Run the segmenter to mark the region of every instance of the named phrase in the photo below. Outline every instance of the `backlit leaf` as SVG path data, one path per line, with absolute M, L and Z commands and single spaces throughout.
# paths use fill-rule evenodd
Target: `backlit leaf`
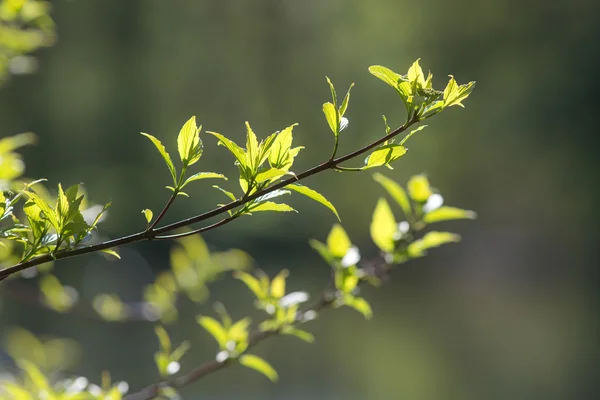
M 152 221 L 153 215 L 153 214 L 152 210 L 148 209 L 145 209 L 140 212 L 144 215 L 144 216 L 148 224 Z
M 275 276 L 271 282 L 270 293 L 272 297 L 278 299 L 284 296 L 285 292 L 286 280 L 289 275 L 289 271 L 284 269 Z
M 226 349 L 229 338 L 228 333 L 220 322 L 215 319 L 211 317 L 205 316 L 199 316 L 196 321 L 207 331 L 212 335 L 219 345 L 220 349 Z
M 298 212 L 294 209 L 286 204 L 267 201 L 260 203 L 255 206 L 249 208 L 251 212 L 269 211 L 286 212 Z
M 389 253 L 393 251 L 394 247 L 394 235 L 397 229 L 395 218 L 385 198 L 380 198 L 377 203 L 373 216 L 370 228 L 371 237 L 374 243 L 383 251 Z
M 197 180 L 214 178 L 227 180 L 227 178 L 222 174 L 211 172 L 199 172 L 188 177 L 182 185 L 181 188 L 183 188 L 189 183 Z
M 174 165 L 169 154 L 166 150 L 164 146 L 161 141 L 152 135 L 142 132 L 141 134 L 151 140 L 151 141 L 155 146 L 163 158 L 171 174 L 174 184 L 177 180 L 176 175 L 176 170 Z
M 278 379 L 278 375 L 276 371 L 268 362 L 261 358 L 257 356 L 249 354 L 243 354 L 239 359 L 240 364 L 257 371 L 264 375 L 273 382 L 276 382 Z
M 339 132 L 338 126 L 339 128 L 338 116 L 337 111 L 332 103 L 328 102 L 323 104 L 323 112 L 331 130 L 337 136 Z
M 450 220 L 463 219 L 476 219 L 476 214 L 474 211 L 466 210 L 458 208 L 446 206 L 442 206 L 424 215 L 423 221 L 427 223 L 431 223 Z
M 358 297 L 353 297 L 353 296 L 348 299 L 346 299 L 345 303 L 359 312 L 367 319 L 371 319 L 372 315 L 372 310 L 370 305 L 364 298 Z
M 325 197 L 316 191 L 300 184 L 293 183 L 295 184 L 286 185 L 285 189 L 290 189 L 297 192 L 302 194 L 322 204 L 331 210 L 335 215 L 340 222 L 339 214 L 332 203 L 328 201 Z
M 422 174 L 420 174 L 411 177 L 407 185 L 409 194 L 412 199 L 417 202 L 425 202 L 432 195 L 432 191 L 428 180 L 426 176 Z
M 400 206 L 407 217 L 412 216 L 412 211 L 409 199 L 406 192 L 403 187 L 394 181 L 379 173 L 375 173 L 373 176 L 374 180 L 381 184 L 384 188 L 390 195 Z
M 117 258 L 117 259 L 121 259 L 121 258 L 117 251 L 112 249 L 102 249 L 104 250 L 100 250 L 100 252 L 111 255 Z
M 378 65 L 373 66 L 369 67 L 369 72 L 374 76 L 386 83 L 390 86 L 397 90 L 398 90 L 398 82 L 401 78 L 401 75 L 396 73 L 388 68 Z
M 315 340 L 315 338 L 313 334 L 309 332 L 289 326 L 282 329 L 281 332 L 283 334 L 296 336 L 298 338 L 304 341 L 309 343 L 313 343 Z
M 198 127 L 196 124 L 196 117 L 193 116 L 184 124 L 179 133 L 177 140 L 178 146 L 178 150 L 182 163 L 187 166 L 194 164 L 198 161 L 202 154 L 202 142 L 200 139 L 199 134 L 202 127 Z
M 234 277 L 240 280 L 246 284 L 249 289 L 253 292 L 257 299 L 262 299 L 266 297 L 267 293 L 262 286 L 257 278 L 245 272 L 238 271 L 234 273 Z
M 407 152 L 407 149 L 403 146 L 395 144 L 388 144 L 379 147 L 370 154 L 365 161 L 365 165 L 364 169 L 367 169 L 384 165 L 388 165 L 401 157 Z
M 460 236 L 456 234 L 448 232 L 443 232 L 433 231 L 427 233 L 423 238 L 415 241 L 410 244 L 407 249 L 408 253 L 412 257 L 419 257 L 425 255 L 427 250 L 431 248 L 437 247 L 447 243 L 455 243 L 460 241 Z
M 352 246 L 352 244 L 348 236 L 342 226 L 338 224 L 334 224 L 334 225 L 328 236 L 327 241 L 327 246 L 330 253 L 335 257 L 341 258 L 345 256 L 348 251 Z
M 244 149 L 239 146 L 234 142 L 230 140 L 221 134 L 215 132 L 207 131 L 207 133 L 211 134 L 219 140 L 218 144 L 224 146 L 232 153 L 239 164 L 243 167 L 247 165 L 246 160 L 246 155 Z

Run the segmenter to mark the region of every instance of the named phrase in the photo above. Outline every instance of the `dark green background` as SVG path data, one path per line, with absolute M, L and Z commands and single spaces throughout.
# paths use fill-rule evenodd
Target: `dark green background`
M 195 1 L 171 0 L 78 0 L 52 2 L 60 37 L 55 47 L 39 52 L 40 68 L 33 76 L 15 78 L 0 91 L 0 136 L 31 130 L 39 135 L 38 145 L 23 150 L 29 177 L 47 177 L 51 185 L 84 182 L 93 202 L 114 201 L 101 233 L 112 238 L 143 229 L 142 208 L 160 209 L 167 196 L 168 173 L 151 144 L 137 132 L 154 133 L 174 153 L 176 133 L 192 114 L 209 130 L 218 131 L 242 143 L 246 119 L 261 137 L 296 122 L 295 144 L 306 146 L 293 168 L 298 172 L 328 157 L 333 142 L 320 108 L 330 98 L 324 75 L 330 76 L 341 92 L 356 82 L 347 116 L 351 126 L 342 134 L 341 153 L 369 142 L 382 133 L 381 113 L 394 125 L 402 123 L 401 103 L 392 90 L 366 72 L 369 65 L 381 64 L 403 73 L 416 58 L 435 74 L 434 85 L 443 87 L 450 72 L 461 83 L 476 79 L 477 85 L 464 110 L 453 108 L 427 123 L 431 126 L 410 141 L 408 155 L 385 175 L 403 183 L 413 173 L 426 172 L 449 204 L 477 210 L 479 220 L 444 225 L 463 234 L 463 243 L 434 250 L 427 258 L 398 267 L 389 286 L 363 292 L 372 303 L 376 316 L 368 322 L 351 310 L 328 312 L 309 326 L 319 339 L 311 346 L 290 338 L 277 338 L 255 348 L 280 371 L 281 383 L 274 385 L 252 371 L 237 367 L 210 377 L 184 391 L 184 398 L 239 399 L 594 399 L 597 387 L 598 290 L 597 176 L 600 3 L 596 1 L 382 0 Z M 317 292 L 327 279 L 327 268 L 307 245 L 308 237 L 324 239 L 335 219 L 327 210 L 296 195 L 289 201 L 301 213 L 256 215 L 205 235 L 213 249 L 241 248 L 251 253 L 260 267 L 272 273 L 283 267 L 291 269 L 290 287 Z M 1 328 L 19 324 L 38 333 L 76 338 L 84 347 L 79 372 L 94 378 L 105 367 L 136 389 L 157 379 L 151 357 L 157 345 L 150 323 L 112 324 L 49 312 L 2 297 Z M 130 301 L 140 300 L 142 286 L 169 263 L 167 243 L 147 243 L 124 248 L 122 262 L 106 262 L 92 255 L 57 263 L 60 279 L 79 288 L 86 299 L 99 292 L 117 292 Z M 339 174 L 328 172 L 309 179 L 306 184 L 324 193 L 338 208 L 345 228 L 366 257 L 377 254 L 367 232 L 375 200 L 384 193 L 368 174 Z M 200 309 L 185 305 L 180 323 L 171 329 L 175 340 L 192 339 L 193 351 L 182 360 L 185 370 L 215 356 L 215 344 L 194 321 L 195 314 L 210 312 L 210 304 Z M 173 221 L 205 211 L 224 199 L 203 180 L 190 190 L 191 198 L 178 200 L 166 220 Z M 251 312 L 251 294 L 229 278 L 212 286 L 212 299 L 224 302 L 236 319 Z M 206 150 L 196 170 L 236 173 L 230 156 L 212 137 L 204 136 Z M 235 179 L 226 186 L 237 190 Z

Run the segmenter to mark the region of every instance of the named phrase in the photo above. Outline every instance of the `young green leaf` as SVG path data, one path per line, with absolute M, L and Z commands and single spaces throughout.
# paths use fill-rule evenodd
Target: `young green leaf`
M 246 147 L 246 164 L 251 167 L 252 171 L 256 171 L 259 165 L 258 163 L 260 157 L 259 148 L 259 144 L 256 135 L 252 129 L 248 121 L 246 121 L 247 136 Z
M 351 296 L 347 296 L 344 303 L 353 308 L 362 314 L 367 319 L 371 319 L 372 315 L 372 310 L 370 305 L 364 298 Z
M 401 75 L 383 66 L 376 65 L 369 67 L 369 72 L 374 76 L 378 78 L 384 82 L 398 91 L 398 82 L 402 79 Z
M 152 221 L 153 215 L 153 214 L 152 210 L 148 209 L 145 209 L 140 212 L 144 215 L 144 216 L 148 224 Z
M 266 211 L 289 212 L 297 212 L 295 209 L 286 204 L 280 203 L 276 203 L 268 201 L 257 204 L 256 206 L 252 206 L 248 209 L 252 212 Z
M 370 231 L 373 242 L 383 251 L 390 254 L 394 248 L 394 235 L 397 230 L 397 225 L 393 214 L 385 198 L 380 198 L 377 203 L 373 216 L 370 228 Z
M 426 202 L 429 197 L 433 194 L 428 180 L 426 176 L 422 174 L 420 174 L 411 177 L 407 185 L 409 194 L 412 199 L 417 202 L 422 203 Z
M 243 354 L 239 359 L 240 364 L 247 367 L 255 370 L 260 373 L 264 375 L 273 382 L 277 382 L 278 378 L 278 375 L 276 371 L 268 362 L 261 358 L 255 355 L 247 354 Z
M 215 319 L 211 317 L 205 316 L 198 316 L 197 321 L 202 327 L 212 335 L 219 345 L 219 349 L 226 349 L 229 338 L 229 334 L 222 324 Z
M 427 126 L 428 125 L 423 125 L 413 130 L 402 139 L 399 144 L 402 145 L 404 145 L 409 138 L 417 132 L 422 130 L 426 128 Z
M 339 133 L 339 123 L 338 112 L 333 104 L 329 102 L 323 104 L 323 112 L 328 123 L 330 128 L 336 137 Z
M 287 326 L 283 328 L 282 327 L 281 332 L 282 334 L 291 335 L 295 336 L 300 339 L 304 341 L 309 343 L 313 343 L 315 340 L 315 338 L 313 334 L 303 330 L 295 328 L 291 326 Z
M 375 167 L 386 165 L 391 169 L 391 165 L 390 167 L 389 164 L 403 156 L 408 150 L 403 146 L 395 144 L 388 144 L 379 147 L 370 154 L 365 161 L 365 167 L 362 169 L 369 169 Z
M 474 88 L 476 82 L 470 82 L 464 85 L 458 85 L 456 81 L 452 75 L 450 75 L 450 80 L 447 85 L 444 91 L 443 96 L 444 104 L 444 108 L 453 106 L 457 105 L 464 108 L 462 101 L 466 99 L 470 94 Z
M 266 297 L 267 293 L 262 286 L 257 278 L 245 272 L 239 271 L 234 272 L 234 278 L 238 279 L 245 283 L 248 288 L 253 292 L 257 299 L 262 299 Z
M 347 109 L 347 108 L 349 101 L 351 89 L 354 87 L 354 83 L 352 83 L 349 88 L 345 97 L 344 98 L 339 110 L 340 117 L 343 117 Z
M 286 280 L 289 275 L 289 271 L 284 269 L 275 276 L 271 282 L 270 291 L 271 296 L 278 299 L 284 296 L 285 292 Z
M 429 223 L 452 220 L 461 219 L 475 219 L 477 215 L 474 211 L 466 210 L 458 208 L 446 206 L 443 206 L 424 215 L 423 220 L 424 222 Z
M 141 134 L 151 140 L 151 141 L 155 146 L 163 158 L 171 174 L 174 183 L 175 185 L 177 181 L 176 174 L 176 170 L 174 165 L 169 154 L 166 150 L 164 146 L 159 139 L 149 134 L 141 132 Z
M 213 185 L 212 187 L 217 189 L 221 191 L 223 193 L 233 201 L 237 200 L 236 199 L 235 195 L 232 193 L 224 189 L 223 189 L 217 185 Z
M 352 244 L 347 234 L 341 225 L 336 223 L 334 225 L 327 238 L 327 247 L 330 253 L 335 257 L 341 258 L 345 256 L 348 251 L 352 246 Z
M 242 168 L 247 166 L 246 158 L 246 154 L 243 148 L 239 146 L 234 142 L 230 140 L 221 134 L 214 132 L 208 131 L 206 132 L 214 136 L 219 140 L 218 144 L 224 146 L 231 152 Z
M 383 175 L 379 173 L 375 173 L 373 176 L 374 180 L 381 184 L 384 188 L 395 201 L 399 204 L 407 218 L 412 218 L 412 211 L 409 198 L 408 197 L 405 190 L 399 184 Z
M 261 183 L 267 181 L 272 181 L 288 173 L 286 170 L 279 169 L 275 168 L 271 168 L 257 174 L 255 178 L 255 182 L 257 183 Z
M 214 178 L 227 180 L 227 178 L 222 174 L 211 172 L 200 172 L 195 174 L 194 174 L 187 178 L 180 188 L 182 189 L 188 184 L 191 182 L 198 180 Z
M 309 245 L 318 252 L 321 256 L 327 263 L 331 265 L 334 261 L 334 257 L 331 253 L 326 245 L 314 239 L 310 239 L 312 240 L 309 240 Z
M 171 342 L 167 332 L 166 332 L 165 328 L 160 325 L 159 325 L 155 327 L 155 333 L 159 339 L 160 349 L 165 352 L 170 353 L 171 349 Z
M 110 249 L 102 249 L 104 250 L 100 250 L 100 252 L 113 256 L 120 260 L 121 258 L 121 257 L 116 250 Z
M 427 250 L 431 248 L 438 247 L 444 244 L 449 243 L 455 243 L 460 241 L 460 236 L 456 234 L 448 232 L 443 232 L 433 231 L 427 233 L 424 237 L 411 243 L 407 248 L 408 254 L 412 257 L 419 257 L 425 255 Z
M 339 221 L 341 220 L 337 211 L 331 202 L 330 202 L 322 195 L 316 191 L 309 188 L 300 184 L 293 183 L 295 184 L 286 185 L 285 189 L 290 189 L 306 196 L 322 204 L 328 208 L 332 211 Z
M 182 164 L 185 166 L 189 166 L 197 162 L 201 157 L 203 149 L 203 145 L 199 136 L 202 126 L 196 126 L 196 117 L 193 116 L 184 124 L 179 133 L 177 140 L 178 146 L 178 150 Z

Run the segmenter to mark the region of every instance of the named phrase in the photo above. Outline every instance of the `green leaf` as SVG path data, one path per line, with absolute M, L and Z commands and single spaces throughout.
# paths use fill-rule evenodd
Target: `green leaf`
M 121 259 L 121 258 L 117 251 L 116 251 L 112 249 L 102 249 L 104 250 L 100 250 L 100 252 L 110 255 L 111 255 L 117 258 L 117 259 Z
M 345 256 L 348 251 L 352 246 L 352 244 L 348 236 L 342 226 L 338 224 L 334 224 L 334 225 L 328 236 L 327 241 L 327 246 L 330 253 L 335 257 L 341 258 Z
M 409 199 L 406 192 L 401 185 L 383 175 L 379 173 L 375 173 L 373 176 L 374 180 L 381 184 L 394 200 L 399 204 L 407 218 L 412 217 L 412 211 Z
M 352 83 L 349 88 L 345 97 L 344 98 L 339 110 L 340 117 L 344 116 L 345 112 L 346 112 L 349 101 L 351 89 L 353 88 L 354 84 L 355 83 Z
M 374 243 L 383 251 L 389 253 L 393 251 L 394 247 L 394 235 L 397 230 L 396 221 L 387 201 L 383 198 L 380 198 L 377 203 L 373 216 L 370 228 L 371 237 Z
M 193 116 L 184 124 L 179 133 L 177 140 L 180 159 L 183 165 L 188 166 L 197 162 L 201 157 L 203 150 L 203 145 L 199 135 L 202 126 L 196 126 L 196 117 Z
M 145 209 L 140 212 L 145 216 L 145 218 L 148 224 L 152 221 L 153 215 L 152 209 L 151 211 L 150 209 Z
M 334 85 L 333 84 L 330 79 L 331 78 L 326 77 L 327 82 L 330 88 L 332 97 L 333 104 L 337 107 L 337 96 Z
M 265 291 L 257 278 L 245 272 L 238 271 L 233 274 L 234 278 L 238 279 L 245 283 L 247 287 L 251 290 L 258 299 L 263 299 L 267 296 L 267 292 Z
M 197 322 L 207 331 L 212 335 L 219 345 L 219 349 L 226 349 L 229 338 L 229 334 L 228 333 L 220 322 L 215 319 L 211 317 L 205 316 L 197 316 Z
M 250 166 L 253 172 L 256 171 L 259 165 L 260 154 L 259 151 L 259 144 L 256 135 L 253 131 L 248 121 L 246 121 L 247 136 L 246 147 L 246 165 Z
M 282 298 L 285 294 L 286 280 L 289 275 L 289 271 L 284 269 L 275 276 L 271 282 L 270 291 L 271 296 L 277 299 Z
M 278 375 L 276 371 L 268 362 L 261 358 L 257 356 L 249 354 L 243 354 L 239 359 L 240 364 L 247 367 L 255 370 L 260 373 L 264 375 L 273 382 L 277 382 L 278 378 Z
M 223 189 L 217 185 L 213 185 L 212 187 L 217 189 L 221 191 L 222 192 L 233 201 L 237 200 L 236 199 L 236 196 L 232 193 L 224 189 Z
M 282 328 L 281 333 L 283 334 L 296 336 L 298 338 L 304 341 L 309 343 L 313 343 L 315 340 L 315 338 L 313 334 L 309 332 L 289 326 Z
M 275 168 L 271 168 L 257 174 L 255 178 L 255 182 L 258 183 L 262 183 L 262 182 L 274 180 L 288 173 L 286 170 L 279 169 Z
M 29 361 L 22 359 L 17 361 L 18 366 L 26 373 L 28 379 L 35 388 L 37 393 L 44 392 L 48 393 L 51 389 L 47 379 L 36 366 L 36 365 Z
M 372 319 L 372 310 L 370 305 L 364 298 L 351 296 L 347 296 L 344 303 L 353 308 L 362 314 L 367 319 Z
M 222 174 L 211 172 L 201 172 L 194 174 L 187 178 L 183 184 L 181 185 L 181 189 L 182 189 L 188 184 L 191 182 L 203 179 L 207 179 L 214 178 L 227 180 L 227 178 Z
M 390 86 L 397 90 L 398 90 L 398 83 L 401 79 L 401 75 L 385 67 L 377 65 L 369 66 L 369 72 L 374 76 L 378 78 Z
M 49 204 L 42 198 L 36 193 L 31 191 L 24 192 L 30 199 L 33 202 L 38 206 L 43 214 L 43 218 L 50 222 L 51 225 L 58 231 L 60 231 L 60 225 L 59 220 L 55 212 Z
M 384 165 L 389 166 L 390 163 L 398 159 L 404 155 L 408 150 L 403 146 L 395 144 L 388 144 L 379 147 L 369 155 L 365 161 L 365 167 L 362 169 L 367 169 Z
M 329 102 L 323 104 L 323 112 L 328 123 L 330 128 L 336 137 L 339 133 L 338 111 L 335 108 L 333 104 Z
M 477 215 L 474 211 L 466 210 L 458 208 L 446 206 L 443 206 L 439 208 L 428 213 L 424 215 L 423 220 L 424 222 L 429 223 L 452 220 L 461 219 L 475 219 Z
M 335 215 L 340 222 L 341 220 L 337 211 L 331 202 L 330 202 L 322 195 L 316 191 L 300 184 L 290 184 L 285 187 L 286 189 L 290 189 L 306 196 L 322 204 L 331 210 Z
M 423 125 L 413 130 L 403 138 L 399 144 L 402 145 L 413 135 L 417 132 L 422 130 L 426 128 L 427 126 L 428 125 Z
M 177 361 L 183 357 L 191 347 L 190 343 L 187 341 L 183 341 L 173 352 L 170 357 L 172 361 Z
M 242 168 L 247 166 L 246 159 L 246 154 L 244 150 L 234 142 L 228 139 L 224 136 L 220 134 L 215 132 L 207 131 L 207 133 L 211 134 L 219 140 L 218 144 L 226 147 L 234 156 Z
M 141 134 L 151 140 L 163 158 L 171 174 L 174 183 L 175 185 L 177 181 L 176 174 L 176 170 L 174 165 L 169 154 L 166 150 L 163 144 L 155 137 L 149 134 L 141 132 Z
M 167 332 L 166 332 L 165 328 L 159 325 L 155 327 L 155 333 L 159 339 L 160 349 L 168 353 L 170 353 L 171 349 L 171 342 Z
M 289 212 L 298 212 L 287 204 L 270 202 L 268 201 L 257 204 L 256 206 L 252 206 L 248 209 L 252 212 L 266 211 Z
M 456 81 L 452 75 L 450 75 L 450 80 L 445 89 L 443 95 L 444 104 L 444 108 L 453 106 L 457 105 L 464 108 L 462 101 L 466 99 L 470 94 L 474 88 L 476 82 L 470 82 L 464 85 L 458 85 Z
M 274 168 L 282 169 L 287 171 L 293 163 L 293 160 L 296 154 L 291 154 L 291 147 L 293 139 L 293 128 L 298 124 L 293 124 L 279 132 L 273 142 L 269 156 L 269 164 Z
M 424 75 L 422 69 L 419 64 L 419 59 L 417 59 L 412 65 L 409 69 L 407 77 L 411 83 L 415 82 L 417 87 L 421 89 L 426 87 L 426 83 Z
M 310 246 L 317 251 L 326 262 L 331 265 L 334 261 L 334 257 L 331 253 L 326 245 L 314 239 L 310 239 L 309 242 Z
M 444 244 L 449 243 L 455 243 L 460 241 L 460 236 L 456 234 L 448 232 L 443 232 L 433 231 L 428 233 L 422 238 L 413 242 L 408 246 L 407 250 L 408 254 L 412 257 L 419 257 L 425 255 L 427 250 L 431 248 L 438 247 Z
M 433 192 L 432 191 L 429 182 L 427 178 L 424 174 L 420 174 L 411 177 L 407 185 L 409 194 L 412 199 L 417 202 L 421 203 L 426 202 Z

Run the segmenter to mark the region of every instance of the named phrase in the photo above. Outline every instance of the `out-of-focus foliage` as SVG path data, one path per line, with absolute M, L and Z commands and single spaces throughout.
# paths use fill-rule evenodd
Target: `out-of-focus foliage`
M 55 25 L 50 15 L 51 6 L 50 2 L 35 0 L 0 0 L 0 85 L 12 74 L 26 74 L 35 71 L 37 62 L 31 54 L 40 48 L 50 46 L 54 43 L 56 35 Z

